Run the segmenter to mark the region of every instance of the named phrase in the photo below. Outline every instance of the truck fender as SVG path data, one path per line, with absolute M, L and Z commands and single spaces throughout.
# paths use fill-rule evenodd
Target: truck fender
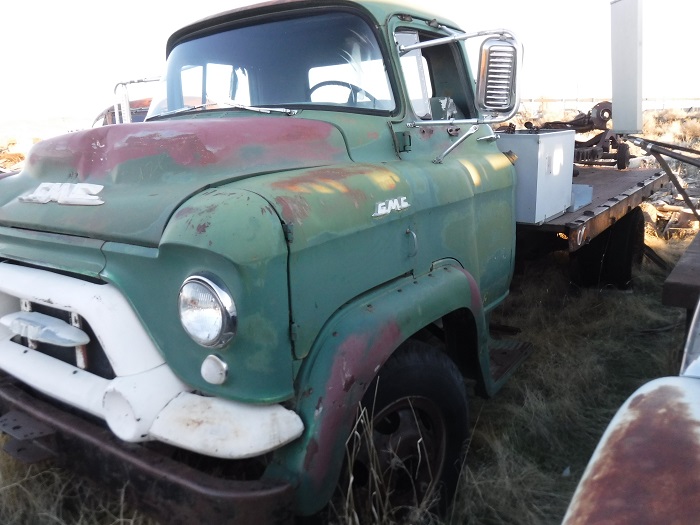
M 383 364 L 404 341 L 422 328 L 456 310 L 470 309 L 484 331 L 486 326 L 478 287 L 473 277 L 461 267 L 447 265 L 419 277 L 408 276 L 367 294 L 346 305 L 334 314 L 321 332 L 297 376 L 296 410 L 304 422 L 305 430 L 299 439 L 277 452 L 265 476 L 289 479 L 296 487 L 297 513 L 307 515 L 316 512 L 326 504 L 335 489 L 345 455 L 345 444 L 355 421 L 359 404 L 367 388 Z

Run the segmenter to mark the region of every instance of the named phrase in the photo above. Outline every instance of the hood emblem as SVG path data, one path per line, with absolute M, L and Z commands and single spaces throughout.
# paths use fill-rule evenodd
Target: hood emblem
M 83 183 L 41 183 L 31 194 L 20 197 L 20 201 L 29 203 L 44 204 L 51 202 L 66 205 L 91 206 L 100 205 L 105 202 L 97 196 L 105 186 L 95 184 Z
M 375 206 L 375 213 L 371 216 L 376 217 L 387 215 L 394 211 L 400 211 L 410 207 L 406 197 L 402 196 L 400 197 L 386 200 L 386 201 L 377 202 Z

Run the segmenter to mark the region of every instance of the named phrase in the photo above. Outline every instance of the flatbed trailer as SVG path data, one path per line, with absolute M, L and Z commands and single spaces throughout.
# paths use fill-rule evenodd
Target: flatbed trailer
M 592 193 L 591 202 L 573 211 L 569 211 L 538 224 L 517 223 L 517 248 L 519 261 L 536 258 L 543 253 L 559 250 L 568 251 L 573 263 L 571 269 L 573 282 L 586 286 L 611 284 L 624 289 L 630 284 L 633 263 L 640 261 L 643 253 L 644 233 L 644 217 L 639 205 L 670 182 L 670 177 L 664 170 L 657 168 L 620 170 L 611 166 L 582 166 L 576 168 L 573 183 L 591 187 Z
M 669 176 L 657 168 L 651 169 L 637 169 L 619 170 L 613 167 L 580 167 L 574 179 L 574 184 L 589 185 L 592 189 L 592 198 L 591 203 L 575 211 L 565 213 L 549 220 L 540 225 L 517 224 L 518 231 L 542 231 L 565 235 L 568 240 L 568 251 L 573 252 L 584 246 L 656 192 L 669 182 Z

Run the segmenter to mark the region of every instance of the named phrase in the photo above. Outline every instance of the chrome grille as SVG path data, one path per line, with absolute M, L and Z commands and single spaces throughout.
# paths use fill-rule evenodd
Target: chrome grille
M 79 347 L 63 347 L 39 341 L 30 340 L 25 337 L 16 336 L 12 341 L 69 364 L 85 370 L 105 379 L 112 379 L 116 376 L 111 365 L 91 327 L 81 316 L 73 313 L 37 303 L 31 303 L 25 300 L 22 304 L 22 309 L 33 311 L 47 315 L 78 327 L 90 337 L 90 343 Z

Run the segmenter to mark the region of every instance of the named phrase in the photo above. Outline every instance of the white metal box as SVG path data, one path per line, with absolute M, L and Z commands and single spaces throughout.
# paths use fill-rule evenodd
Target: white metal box
M 515 216 L 517 222 L 535 224 L 539 224 L 563 214 L 570 206 L 572 201 L 573 156 L 576 133 L 572 130 L 524 130 L 509 134 L 499 134 L 498 144 L 502 152 L 512 151 L 518 157 L 515 163 L 516 180 L 516 205 Z

